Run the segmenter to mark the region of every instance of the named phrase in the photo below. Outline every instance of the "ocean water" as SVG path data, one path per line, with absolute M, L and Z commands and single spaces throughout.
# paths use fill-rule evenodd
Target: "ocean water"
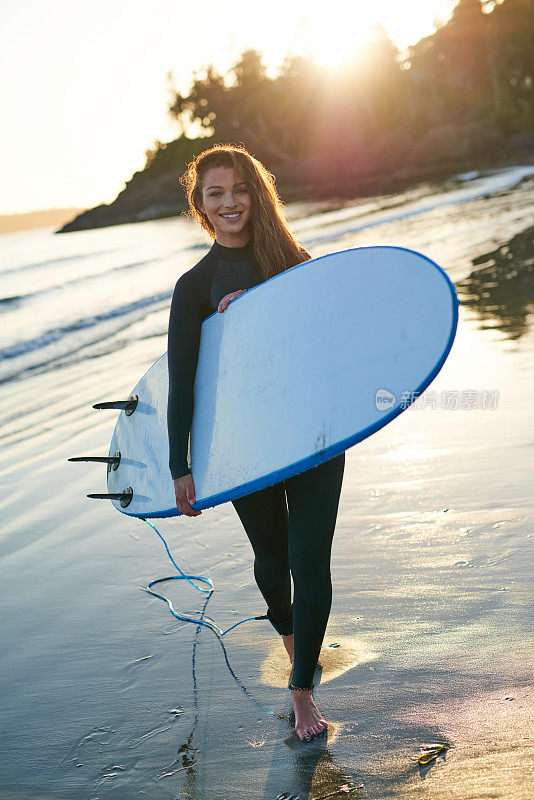
M 184 217 L 60 235 L 46 229 L 0 236 L 0 511 L 0 595 L 2 602 L 0 797 L 113 798 L 276 798 L 283 793 L 318 799 L 344 785 L 355 790 L 349 796 L 415 798 L 527 797 L 527 772 L 507 766 L 511 753 L 521 760 L 529 747 L 529 677 L 532 673 L 532 388 L 533 384 L 532 267 L 510 261 L 509 271 L 473 264 L 474 259 L 505 244 L 534 221 L 534 166 L 520 166 L 488 174 L 471 173 L 397 194 L 347 203 L 294 203 L 287 209 L 295 234 L 314 256 L 365 244 L 389 243 L 420 251 L 442 266 L 457 285 L 461 306 L 457 338 L 445 366 L 421 400 L 384 429 L 348 451 L 332 561 L 334 600 L 321 660 L 325 671 L 315 700 L 331 724 L 327 741 L 303 746 L 292 732 L 286 683 L 290 668 L 268 622 L 245 623 L 225 638 L 225 653 L 213 633 L 174 620 L 165 605 L 138 590 L 152 578 L 174 574 L 160 542 L 146 524 L 119 515 L 108 502 L 86 499 L 89 491 L 105 491 L 105 466 L 67 463 L 68 456 L 106 454 L 117 413 L 93 410 L 96 401 L 125 398 L 145 370 L 165 352 L 169 307 L 175 280 L 201 258 L 211 244 Z M 223 628 L 266 610 L 251 573 L 252 551 L 233 508 L 227 503 L 200 516 L 156 522 L 185 572 L 213 577 L 216 589 L 205 611 Z M 421 773 L 412 760 L 421 743 L 439 738 L 448 744 L 447 756 Z M 177 608 L 194 615 L 206 599 L 180 581 L 167 590 Z

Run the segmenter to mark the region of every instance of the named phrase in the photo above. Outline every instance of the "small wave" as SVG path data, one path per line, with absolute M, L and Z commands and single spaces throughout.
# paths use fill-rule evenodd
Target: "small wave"
M 400 204 L 399 211 L 373 213 L 363 217 L 357 216 L 351 224 L 341 229 L 331 230 L 324 234 L 305 239 L 306 245 L 311 247 L 325 242 L 334 242 L 348 236 L 362 231 L 389 224 L 415 216 L 431 212 L 439 208 L 455 205 L 479 199 L 491 194 L 503 191 L 507 191 L 524 179 L 534 174 L 534 165 L 505 168 L 479 178 L 471 178 L 458 188 L 419 199 L 413 202 Z
M 144 267 L 152 263 L 162 261 L 159 257 L 136 262 L 131 262 L 111 268 L 102 273 L 97 273 L 81 276 L 55 283 L 42 289 L 22 295 L 18 295 L 11 298 L 0 298 L 0 313 L 2 310 L 1 303 L 13 300 L 24 301 L 31 297 L 37 298 L 75 284 L 80 284 L 93 281 L 101 281 L 110 274 L 114 272 Z
M 153 295 L 87 318 L 78 320 L 72 324 L 52 329 L 32 340 L 19 342 L 0 351 L 0 362 L 26 354 L 44 347 L 61 339 L 76 331 L 93 327 L 107 320 L 127 315 L 140 309 L 148 307 L 170 299 L 173 293 L 174 287 L 172 291 L 167 291 Z
M 15 267 L 10 267 L 6 269 L 0 269 L 0 275 L 5 276 L 21 273 L 21 271 L 36 270 L 41 268 L 50 267 L 61 264 L 65 262 L 74 262 L 87 259 L 92 259 L 123 251 L 125 248 L 117 248 L 113 249 L 105 249 L 98 251 L 92 251 L 48 259 L 44 261 L 26 264 L 23 263 Z M 144 263 L 148 263 L 170 257 L 177 256 L 190 251 L 203 250 L 207 251 L 211 245 L 202 242 L 182 247 L 157 257 L 143 262 L 133 262 L 110 268 L 109 272 L 115 269 L 126 269 L 138 266 Z
M 22 295 L 13 295 L 15 296 L 4 297 L 0 297 L 0 312 L 3 310 L 9 310 L 10 305 L 15 305 L 21 301 L 29 295 L 24 296 Z
M 117 250 L 108 250 L 80 253 L 61 257 L 57 257 L 40 262 L 38 262 L 27 264 L 21 264 L 16 267 L 10 267 L 4 270 L 0 270 L 0 275 L 7 275 L 19 273 L 22 270 L 29 270 L 38 269 L 55 265 L 66 262 L 78 261 L 84 259 L 93 259 L 93 258 L 117 252 Z
M 169 259 L 169 254 L 133 262 L 128 262 L 108 269 L 103 272 L 99 272 L 84 275 L 54 283 L 39 290 L 22 295 L 17 295 L 10 297 L 0 298 L 0 313 L 11 310 L 12 306 L 19 305 L 30 298 L 38 299 L 49 294 L 73 285 L 82 284 L 98 281 L 103 281 L 108 276 L 113 273 L 129 270 L 141 269 L 150 265 L 158 263 Z M 178 254 L 184 251 L 182 250 L 177 251 Z

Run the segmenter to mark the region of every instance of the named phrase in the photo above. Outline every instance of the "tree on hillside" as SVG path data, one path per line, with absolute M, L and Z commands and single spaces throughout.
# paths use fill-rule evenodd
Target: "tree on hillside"
M 201 78 L 195 72 L 191 89 L 188 95 L 183 95 L 173 89 L 174 96 L 168 111 L 170 117 L 178 123 L 181 132 L 185 133 L 194 122 L 198 123 L 209 133 L 213 133 L 213 122 L 216 116 L 216 108 L 223 107 L 226 90 L 223 76 L 217 73 L 213 66 L 209 65 L 205 70 L 205 77 Z
M 260 157 L 284 160 L 290 157 L 278 144 L 269 127 L 269 119 L 276 110 L 277 94 L 274 81 L 266 76 L 261 53 L 254 50 L 246 50 L 225 76 L 221 75 L 211 66 L 207 67 L 204 78 L 195 77 L 189 95 L 183 95 L 176 92 L 169 111 L 182 128 L 196 121 L 208 132 L 215 135 L 220 140 L 244 143 Z
M 534 125 L 534 2 L 530 0 L 506 0 L 494 8 L 488 17 L 489 29 L 489 37 L 491 45 L 499 100 L 499 120 L 506 133 L 522 130 L 532 130 Z
M 466 121 L 485 111 L 493 101 L 493 91 L 491 75 L 492 59 L 488 39 L 487 16 L 483 11 L 480 0 L 459 0 L 448 23 L 409 49 L 410 75 L 414 91 L 418 90 L 417 102 L 418 116 L 422 122 Z
M 499 3 L 476 0 L 459 0 L 448 23 L 412 47 L 409 53 L 411 80 L 420 90 L 417 102 L 419 119 L 431 122 L 460 122 L 472 119 L 485 119 L 489 125 L 494 121 L 509 131 L 512 121 L 517 129 L 527 129 L 532 117 L 532 82 L 534 74 L 534 5 L 532 0 L 505 0 Z

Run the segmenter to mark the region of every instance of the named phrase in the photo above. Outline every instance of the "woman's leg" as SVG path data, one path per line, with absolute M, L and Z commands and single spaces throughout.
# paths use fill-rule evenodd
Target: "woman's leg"
M 332 589 L 330 570 L 331 547 L 336 521 L 345 463 L 345 452 L 330 460 L 285 481 L 289 518 L 289 561 L 294 584 L 293 615 L 295 656 L 292 685 L 304 689 L 311 689 L 313 676 L 319 655 L 331 607 Z
M 284 483 L 280 483 L 232 501 L 253 548 L 255 556 L 254 573 L 257 584 L 268 606 L 267 616 L 276 631 L 282 635 L 289 635 L 293 632 L 291 594 L 291 584 L 288 551 L 288 515 Z

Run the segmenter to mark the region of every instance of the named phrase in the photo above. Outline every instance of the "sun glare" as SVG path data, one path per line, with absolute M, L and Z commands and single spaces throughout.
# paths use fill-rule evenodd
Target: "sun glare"
M 362 50 L 371 37 L 371 30 L 376 21 L 369 12 L 357 10 L 346 14 L 345 25 L 340 25 L 338 16 L 325 13 L 317 13 L 307 18 L 311 49 L 318 62 L 324 66 L 333 68 L 340 67 L 354 59 Z
M 327 67 L 340 67 L 356 59 L 363 49 L 373 42 L 373 30 L 377 25 L 381 25 L 400 51 L 415 43 L 423 36 L 428 35 L 439 21 L 443 22 L 447 19 L 454 4 L 451 0 L 413 0 L 402 4 L 395 0 L 377 0 L 371 5 L 356 0 L 349 6 L 338 7 L 336 0 L 328 4 L 311 4 L 307 11 L 301 28 L 310 53 L 321 64 Z

